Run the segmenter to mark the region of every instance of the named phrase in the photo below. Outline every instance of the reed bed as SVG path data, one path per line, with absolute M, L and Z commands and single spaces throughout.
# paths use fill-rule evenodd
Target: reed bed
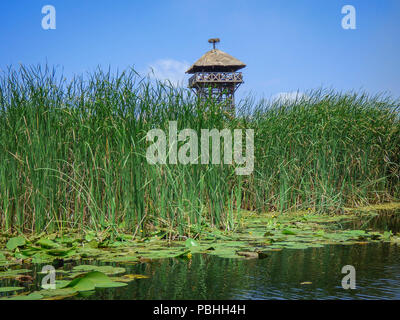
M 307 209 L 321 213 L 340 213 L 344 207 L 386 202 L 400 199 L 400 134 L 399 101 L 386 96 L 370 96 L 364 93 L 339 93 L 332 90 L 314 90 L 296 101 L 254 101 L 249 98 L 238 103 L 236 117 L 230 117 L 216 101 L 200 101 L 188 90 L 140 77 L 132 69 L 117 75 L 99 69 L 86 77 L 76 77 L 69 82 L 49 66 L 21 67 L 17 69 L 10 68 L 0 76 L 0 230 L 38 233 L 58 231 L 68 228 L 100 230 L 106 228 L 123 229 L 135 235 L 161 229 L 183 235 L 211 225 L 224 229 L 232 229 L 242 210 L 262 212 L 272 210 L 285 214 L 291 210 Z M 178 128 L 205 129 L 254 129 L 255 164 L 253 174 L 246 176 L 236 176 L 233 165 L 150 165 L 145 156 L 149 144 L 145 138 L 149 129 L 160 128 L 168 132 L 168 121 L 178 121 Z

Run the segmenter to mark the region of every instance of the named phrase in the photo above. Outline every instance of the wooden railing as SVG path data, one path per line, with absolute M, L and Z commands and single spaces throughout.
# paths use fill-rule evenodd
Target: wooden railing
M 225 82 L 234 83 L 242 83 L 243 81 L 243 77 L 241 72 L 196 72 L 189 80 L 189 87 L 193 86 L 197 83 L 227 83 Z

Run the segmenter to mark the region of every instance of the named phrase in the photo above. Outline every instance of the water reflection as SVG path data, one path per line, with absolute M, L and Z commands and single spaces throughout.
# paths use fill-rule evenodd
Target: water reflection
M 400 246 L 388 243 L 370 243 L 362 245 L 333 245 L 320 248 L 311 248 L 303 250 L 291 250 L 287 249 L 277 252 L 271 252 L 265 259 L 246 260 L 226 259 L 208 255 L 193 255 L 192 260 L 166 259 L 134 265 L 112 264 L 116 266 L 124 266 L 128 273 L 149 275 L 150 279 L 138 279 L 132 282 L 128 286 L 114 289 L 98 289 L 94 294 L 85 297 L 77 296 L 72 299 L 157 299 L 161 300 L 180 299 L 375 299 L 400 299 Z M 348 222 L 341 227 L 345 228 L 400 232 L 400 212 L 387 211 L 377 216 Z M 353 265 L 356 270 L 356 290 L 344 290 L 341 286 L 341 281 L 344 276 L 341 272 L 343 265 Z M 40 281 L 43 276 L 38 274 L 41 269 L 40 265 L 34 266 L 20 266 L 35 270 L 32 275 L 35 281 L 21 284 L 30 292 L 40 289 Z M 0 281 L 0 286 L 22 286 L 14 280 L 9 279 Z M 64 269 L 72 269 L 72 264 L 65 264 Z M 0 293 L 1 297 L 12 293 Z
M 144 279 L 136 280 L 124 288 L 101 290 L 86 299 L 272 299 L 400 299 L 400 250 L 398 246 L 385 243 L 344 246 L 327 246 L 323 248 L 311 248 L 304 250 L 286 250 L 271 253 L 265 260 L 233 260 L 204 255 L 194 255 L 190 262 L 171 259 L 129 267 L 129 272 L 150 275 L 151 279 Z M 348 264 L 353 265 L 356 269 L 356 282 L 357 288 L 353 290 L 344 290 L 341 286 L 341 279 L 345 276 L 341 272 L 342 267 Z M 300 284 L 303 282 L 311 282 L 311 284 Z
M 378 215 L 362 220 L 363 219 L 353 221 L 351 227 L 354 229 L 365 229 L 379 231 L 392 231 L 393 235 L 400 232 L 400 211 L 398 210 L 395 211 L 391 210 L 381 210 Z

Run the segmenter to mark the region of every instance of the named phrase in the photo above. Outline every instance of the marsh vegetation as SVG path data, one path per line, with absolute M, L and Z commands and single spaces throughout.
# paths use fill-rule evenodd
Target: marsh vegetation
M 236 117 L 229 117 L 215 101 L 199 102 L 187 89 L 175 88 L 159 82 L 140 78 L 132 69 L 118 75 L 99 70 L 85 77 L 76 77 L 69 82 L 50 67 L 22 67 L 2 73 L 0 80 L 0 228 L 3 232 L 20 232 L 29 233 L 61 231 L 67 229 L 93 230 L 118 229 L 135 235 L 160 230 L 167 230 L 169 238 L 201 232 L 204 227 L 214 226 L 223 230 L 232 230 L 240 217 L 241 210 L 260 212 L 274 211 L 281 214 L 291 210 L 310 210 L 315 213 L 340 213 L 345 208 L 398 200 L 400 193 L 400 134 L 399 101 L 386 96 L 370 96 L 364 93 L 340 93 L 329 90 L 316 90 L 297 100 L 285 103 L 245 100 L 239 104 Z M 255 129 L 255 161 L 253 175 L 237 177 L 234 165 L 170 165 L 151 165 L 146 160 L 146 133 L 155 127 L 168 131 L 168 121 L 177 121 L 178 128 Z
M 48 66 L 15 68 L 11 68 L 0 76 L 0 266 L 1 296 L 18 292 L 16 299 L 57 299 L 75 297 L 85 298 L 102 288 L 128 287 L 138 297 L 162 297 L 156 294 L 145 294 L 153 289 L 152 285 L 132 286 L 132 281 L 149 277 L 143 274 L 129 273 L 132 268 L 151 268 L 152 263 L 160 260 L 159 273 L 148 275 L 157 279 L 164 274 L 164 269 L 181 270 L 183 278 L 192 273 L 181 266 L 194 265 L 196 277 L 211 278 L 202 290 L 192 294 L 200 298 L 214 281 L 210 273 L 227 264 L 236 266 L 232 276 L 249 266 L 235 261 L 272 261 L 288 254 L 291 261 L 311 252 L 314 259 L 333 245 L 360 247 L 366 243 L 372 251 L 387 248 L 396 253 L 400 238 L 397 233 L 400 190 L 400 132 L 399 101 L 384 95 L 372 96 L 362 93 L 341 93 L 330 90 L 314 90 L 294 101 L 275 101 L 244 99 L 237 105 L 236 116 L 224 111 L 224 106 L 212 100 L 199 100 L 188 90 L 138 76 L 132 69 L 117 75 L 99 70 L 84 77 L 76 77 L 69 81 Z M 236 175 L 237 164 L 150 164 L 146 158 L 146 133 L 155 128 L 168 132 L 170 121 L 176 121 L 178 130 L 189 128 L 199 133 L 204 129 L 254 129 L 254 171 L 249 175 Z M 33 282 L 40 265 L 49 263 L 58 266 L 57 290 L 49 290 Z M 391 211 L 390 220 L 374 213 L 383 209 Z M 215 297 L 232 297 L 229 291 L 215 293 Z M 168 298 L 182 296 L 182 292 L 166 292 Z M 254 297 L 239 292 L 235 297 Z M 218 283 L 225 285 L 225 279 L 220 278 Z M 289 271 L 286 280 L 294 277 Z

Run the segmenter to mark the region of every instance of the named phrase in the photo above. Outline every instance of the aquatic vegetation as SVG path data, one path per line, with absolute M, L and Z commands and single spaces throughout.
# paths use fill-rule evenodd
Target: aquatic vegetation
M 266 101 L 252 102 L 250 98 L 237 103 L 237 116 L 229 119 L 215 101 L 199 102 L 189 91 L 142 79 L 133 70 L 115 75 L 98 70 L 86 78 L 77 77 L 68 82 L 62 75 L 47 67 L 22 67 L 16 70 L 12 68 L 0 76 L 0 207 L 0 230 L 7 233 L 50 233 L 73 229 L 85 230 L 87 240 L 91 237 L 91 247 L 107 245 L 102 236 L 111 232 L 110 244 L 119 245 L 115 240 L 123 233 L 138 239 L 158 233 L 159 238 L 178 239 L 182 236 L 193 238 L 210 226 L 231 231 L 244 210 L 259 212 L 273 211 L 278 215 L 293 210 L 303 210 L 309 213 L 341 213 L 345 207 L 382 203 L 399 199 L 400 129 L 398 101 L 386 96 L 369 96 L 363 93 L 341 93 L 325 90 L 310 91 L 306 98 L 287 104 Z M 178 121 L 178 129 L 191 128 L 198 132 L 203 128 L 254 129 L 255 165 L 253 175 L 237 177 L 234 165 L 151 165 L 146 160 L 146 133 L 153 128 L 167 129 L 169 121 Z
M 26 245 L 24 244 L 26 243 L 24 238 L 20 237 L 14 237 L 10 239 L 9 239 L 6 245 L 7 249 L 12 250 L 16 249 L 18 247 Z
M 31 270 L 27 269 L 8 269 L 5 271 L 0 271 L 0 279 L 15 278 L 16 278 L 22 274 L 31 272 Z
M 108 277 L 105 273 L 98 271 L 92 271 L 74 276 L 73 280 L 68 281 L 66 280 L 56 280 L 56 289 L 50 289 L 45 286 L 43 290 L 36 291 L 28 295 L 19 295 L 8 297 L 3 299 L 19 300 L 22 299 L 26 300 L 49 299 L 62 299 L 73 296 L 82 292 L 90 292 L 98 288 L 112 288 L 123 287 L 128 284 L 124 282 L 115 281 L 115 279 Z M 0 292 L 4 292 L 15 291 L 25 289 L 24 287 L 2 287 Z M 130 279 L 128 280 L 131 281 L 136 278 Z
M 74 262 L 69 270 L 57 269 L 56 289 L 45 288 L 32 293 L 26 292 L 4 298 L 7 299 L 62 299 L 81 294 L 92 294 L 96 288 L 116 288 L 138 279 L 146 279 L 150 276 L 138 274 L 129 274 L 125 267 L 118 266 L 119 263 L 139 264 L 171 258 L 188 264 L 195 255 L 207 255 L 230 259 L 267 259 L 274 251 L 291 250 L 302 250 L 310 248 L 320 248 L 327 245 L 348 245 L 374 243 L 400 243 L 400 235 L 389 230 L 379 231 L 368 228 L 362 229 L 350 229 L 345 226 L 355 220 L 370 219 L 365 211 L 362 215 L 350 214 L 335 216 L 307 215 L 301 220 L 297 214 L 272 217 L 270 213 L 253 215 L 249 213 L 234 232 L 224 232 L 222 238 L 219 230 L 212 238 L 212 229 L 200 235 L 196 239 L 188 238 L 182 241 L 161 240 L 156 236 L 144 238 L 140 240 L 129 238 L 118 240 L 121 244 L 113 247 L 103 233 L 103 240 L 110 246 L 86 247 L 94 240 L 90 237 L 83 237 L 71 231 L 60 236 L 56 234 L 40 238 L 36 236 L 26 237 L 23 246 L 20 241 L 18 247 L 11 246 L 12 250 L 4 246 L 0 260 L 10 262 L 9 265 L 0 265 L 0 281 L 22 281 L 21 277 L 29 275 L 32 271 L 31 269 L 18 268 L 17 261 L 26 265 L 36 262 L 35 258 L 45 256 L 51 264 Z M 110 262 L 117 265 L 96 265 L 97 262 Z M 17 287 L 13 282 L 5 288 Z M 11 293 L 16 290 L 3 289 Z M 269 223 L 272 218 L 276 223 Z M 52 250 L 61 250 L 56 253 Z
M 72 271 L 79 271 L 77 272 L 84 271 L 84 272 L 91 271 L 97 271 L 103 273 L 107 275 L 115 275 L 123 273 L 125 273 L 126 270 L 124 268 L 120 268 L 111 266 L 104 266 L 86 265 L 81 265 L 73 267 Z
M 199 256 L 215 256 L 230 259 L 267 259 L 273 251 L 301 250 L 329 245 L 345 245 L 369 243 L 400 243 L 400 237 L 394 228 L 375 229 L 368 227 L 379 211 L 399 208 L 400 188 L 400 129 L 399 102 L 389 97 L 321 90 L 310 92 L 307 98 L 286 104 L 264 101 L 257 103 L 245 100 L 238 104 L 237 117 L 227 117 L 216 101 L 199 101 L 189 91 L 140 78 L 132 70 L 116 75 L 98 70 L 86 79 L 78 78 L 68 82 L 48 68 L 22 67 L 18 70 L 12 69 L 0 76 L 0 220 L 0 281 L 5 284 L 0 295 L 7 299 L 60 299 L 81 295 L 89 296 L 96 290 L 126 286 L 130 281 L 146 281 L 147 275 L 129 274 L 128 266 L 150 263 L 169 258 L 188 265 Z M 170 121 L 178 121 L 178 129 L 191 128 L 197 132 L 204 128 L 255 129 L 255 171 L 250 176 L 236 176 L 235 165 L 185 165 L 179 164 L 151 165 L 146 160 L 146 133 L 153 128 L 167 129 Z M 33 279 L 41 275 L 31 267 L 52 263 L 57 271 L 56 289 L 43 288 L 33 292 L 29 288 Z M 69 270 L 64 270 L 63 265 L 73 263 Z
M 262 254 L 267 251 L 287 248 L 292 249 L 302 249 L 310 247 L 320 247 L 326 244 L 351 244 L 368 241 L 380 241 L 399 242 L 399 236 L 390 230 L 374 230 L 368 229 L 368 223 L 364 224 L 364 229 L 352 229 L 348 227 L 355 221 L 370 221 L 371 217 L 376 217 L 374 212 L 369 214 L 365 213 L 359 214 L 351 214 L 330 216 L 318 215 L 282 215 L 272 218 L 270 213 L 262 214 L 247 214 L 235 228 L 235 231 L 222 232 L 217 229 L 208 228 L 206 232 L 197 235 L 197 239 L 187 238 L 182 241 L 171 241 L 160 239 L 157 234 L 137 239 L 122 236 L 117 240 L 112 241 L 113 234 L 102 234 L 102 242 L 98 242 L 93 246 L 93 237 L 84 237 L 78 232 L 71 230 L 60 235 L 56 233 L 43 236 L 39 239 L 36 235 L 29 237 L 13 237 L 8 239 L 0 255 L 0 267 L 6 268 L 19 262 L 28 263 L 44 263 L 58 261 L 79 261 L 84 260 L 91 261 L 114 262 L 136 264 L 148 259 L 154 260 L 168 258 L 190 258 L 192 254 L 207 254 L 230 258 L 257 257 L 247 252 Z M 74 266 L 73 271 L 77 273 L 92 271 L 98 271 L 110 275 L 114 275 L 124 273 L 125 269 L 108 266 L 99 267 L 87 264 Z M 23 271 L 17 269 L 16 273 L 6 271 L 0 272 L 0 276 L 16 276 Z
M 26 288 L 22 287 L 0 287 L 0 292 L 11 292 L 16 291 L 23 290 Z

